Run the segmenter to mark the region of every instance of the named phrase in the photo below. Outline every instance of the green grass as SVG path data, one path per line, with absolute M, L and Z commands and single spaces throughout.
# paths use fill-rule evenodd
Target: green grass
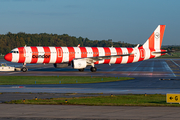
M 135 78 L 125 77 L 99 77 L 83 76 L 0 76 L 0 85 L 16 85 L 35 84 L 36 81 L 36 84 L 67 84 L 84 83 L 91 83 L 108 82 L 119 81 L 126 80 L 130 80 Z
M 168 54 L 158 57 L 159 58 L 180 58 L 180 52 L 174 52 L 176 53 L 172 53 L 172 55 L 166 55 Z
M 5 59 L 3 58 L 5 57 L 0 55 L 0 59 Z
M 64 98 L 56 98 L 46 99 L 42 99 L 34 100 L 36 99 L 30 100 L 25 100 L 25 102 L 22 101 L 24 100 L 15 100 L 5 103 L 16 104 L 30 104 L 47 105 L 81 105 L 98 106 L 169 106 L 180 107 L 180 104 L 172 104 L 166 103 L 166 96 L 164 95 L 158 94 L 155 94 L 151 95 L 146 95 L 148 96 L 142 95 L 119 95 L 111 97 L 112 96 L 107 96 L 89 97 L 82 97 Z M 67 103 L 64 101 L 67 100 Z

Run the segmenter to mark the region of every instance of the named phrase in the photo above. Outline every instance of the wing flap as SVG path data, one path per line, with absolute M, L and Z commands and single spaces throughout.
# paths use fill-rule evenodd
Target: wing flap
M 116 55 L 104 56 L 91 57 L 83 58 L 75 58 L 77 59 L 86 60 L 88 64 L 89 63 L 93 63 L 97 61 L 100 61 L 106 59 L 117 58 L 127 56 L 131 56 L 131 57 L 135 55 L 132 53 L 129 54 Z

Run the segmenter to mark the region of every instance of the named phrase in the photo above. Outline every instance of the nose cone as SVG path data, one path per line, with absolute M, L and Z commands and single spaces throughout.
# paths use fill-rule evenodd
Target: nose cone
M 12 53 L 9 53 L 5 55 L 4 58 L 6 60 L 10 62 L 12 61 Z

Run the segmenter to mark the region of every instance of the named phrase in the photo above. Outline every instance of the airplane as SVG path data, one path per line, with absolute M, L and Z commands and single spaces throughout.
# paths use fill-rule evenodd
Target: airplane
M 97 72 L 96 64 L 124 64 L 137 62 L 141 61 L 158 57 L 170 52 L 171 51 L 165 50 L 161 50 L 161 46 L 163 38 L 166 25 L 158 25 L 158 26 L 145 43 L 141 46 L 139 46 L 139 43 L 135 48 L 119 47 L 80 47 L 80 44 L 76 47 L 61 47 L 39 46 L 27 46 L 15 48 L 9 53 L 4 56 L 4 59 L 10 62 L 20 63 L 24 63 L 21 69 L 21 71 L 25 72 L 29 69 L 26 68 L 26 64 L 29 63 L 42 63 L 44 64 L 53 63 L 55 68 L 62 68 L 67 67 L 71 65 L 74 69 L 77 69 L 82 72 L 87 66 L 91 66 L 90 70 L 93 72 Z

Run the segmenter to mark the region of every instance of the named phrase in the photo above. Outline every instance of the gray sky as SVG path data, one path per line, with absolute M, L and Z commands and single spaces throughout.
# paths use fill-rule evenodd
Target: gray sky
M 164 36 L 163 45 L 180 45 L 179 34 L 180 36 L 180 13 L 180 0 L 0 0 L 0 34 L 5 34 L 9 32 L 16 33 L 20 32 L 31 33 L 42 33 L 65 34 L 72 36 L 87 38 L 91 40 L 104 40 L 111 39 L 115 42 L 116 41 L 123 41 L 128 43 L 139 44 L 137 43 L 143 44 L 149 37 L 158 25 L 162 24 L 166 25 L 165 35 Z

